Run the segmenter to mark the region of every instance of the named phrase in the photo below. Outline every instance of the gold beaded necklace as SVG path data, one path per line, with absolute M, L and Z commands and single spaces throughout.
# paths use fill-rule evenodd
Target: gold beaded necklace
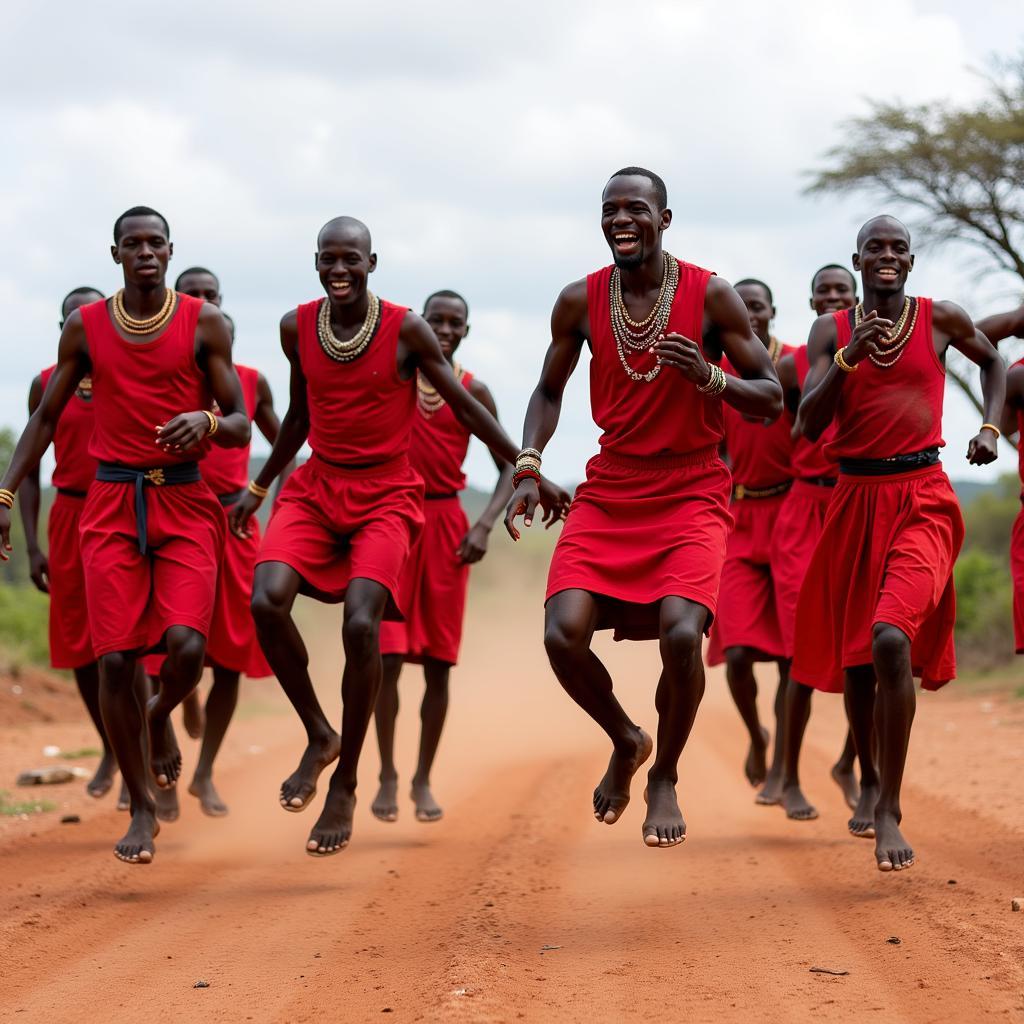
M 325 353 L 332 359 L 338 362 L 350 362 L 361 355 L 375 335 L 380 324 L 381 316 L 380 300 L 373 293 L 367 291 L 368 307 L 363 323 L 353 337 L 347 341 L 340 341 L 333 332 L 330 316 L 330 303 L 328 299 L 321 300 L 317 323 L 318 338 Z
M 432 383 L 417 369 L 417 403 L 419 411 L 428 420 L 447 404 L 445 399 L 439 393 Z M 454 375 L 461 384 L 464 378 L 464 369 L 457 363 L 453 363 L 453 369 Z
M 869 353 L 870 360 L 881 369 L 890 368 L 901 358 L 916 326 L 919 307 L 918 300 L 906 297 L 902 312 L 891 332 L 883 339 L 879 339 L 879 343 L 885 350 L 885 358 Z M 855 308 L 854 319 L 856 327 L 864 320 L 864 303 L 859 303 Z
M 781 354 L 782 344 L 775 336 L 770 336 L 770 339 L 768 349 L 768 354 L 773 365 L 777 365 Z
M 80 381 L 76 390 L 76 395 L 82 400 L 87 401 L 91 401 L 93 392 L 92 380 L 90 375 L 86 375 Z
M 118 290 L 113 297 L 112 308 L 114 318 L 119 328 L 126 333 L 134 335 L 144 335 L 151 334 L 161 331 L 173 317 L 176 306 L 176 292 L 170 288 L 165 288 L 165 299 L 159 312 L 152 317 L 141 319 L 132 317 L 127 311 L 124 305 L 124 289 Z
M 618 267 L 613 268 L 610 279 L 609 291 L 611 326 L 621 364 L 628 377 L 635 382 L 652 382 L 662 370 L 659 362 L 645 374 L 633 369 L 628 363 L 627 352 L 646 352 L 666 330 L 679 282 L 679 263 L 666 251 L 663 255 L 664 261 L 663 278 L 659 294 L 651 311 L 645 319 L 639 322 L 633 320 L 629 315 L 622 293 L 620 272 Z

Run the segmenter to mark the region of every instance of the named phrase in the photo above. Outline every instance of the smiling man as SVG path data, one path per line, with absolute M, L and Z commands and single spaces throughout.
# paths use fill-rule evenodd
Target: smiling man
M 158 827 L 140 739 L 143 722 L 133 683 L 140 654 L 154 647 L 167 651 L 158 692 L 148 706 L 150 772 L 159 788 L 174 787 L 182 761 L 169 721 L 171 712 L 194 687 L 202 670 L 225 528 L 224 512 L 199 473 L 198 461 L 210 446 L 239 447 L 249 442 L 249 425 L 231 355 L 231 340 L 227 325 L 216 306 L 177 293 L 164 283 L 172 251 L 166 219 L 150 207 L 135 207 L 115 221 L 112 259 L 123 269 L 124 286 L 113 298 L 85 305 L 67 317 L 60 339 L 58 361 L 0 485 L 0 539 L 8 550 L 12 493 L 51 443 L 61 415 L 87 375 L 91 378 L 94 425 L 88 451 L 99 463 L 80 516 L 81 549 L 91 641 L 100 666 L 100 703 L 104 724 L 131 797 L 131 825 L 114 853 L 128 863 L 149 863 Z M 210 400 L 217 401 L 223 416 L 214 417 Z
M 649 170 L 630 166 L 612 175 L 602 194 L 601 227 L 615 263 L 565 287 L 552 312 L 552 340 L 527 413 L 514 493 L 506 514 L 506 526 L 515 538 L 518 516 L 530 526 L 539 498 L 537 477 L 542 452 L 557 426 L 563 392 L 586 344 L 591 350 L 590 386 L 593 417 L 602 429 L 601 452 L 589 462 L 552 560 L 547 588 L 545 646 L 560 684 L 608 735 L 614 747 L 607 772 L 593 794 L 593 814 L 607 825 L 619 820 L 629 801 L 631 779 L 652 752 L 652 738 L 631 720 L 614 696 L 610 675 L 590 648 L 595 629 L 614 627 L 619 638 L 660 640 L 663 669 L 657 689 L 658 751 L 648 776 L 643 842 L 650 847 L 672 847 L 684 841 L 686 828 L 676 795 L 677 765 L 705 688 L 700 643 L 714 616 L 729 526 L 730 473 L 720 458 L 723 401 L 751 416 L 772 419 L 782 412 L 782 393 L 764 345 L 753 334 L 744 304 L 731 286 L 708 271 L 676 259 L 662 249 L 662 237 L 672 221 L 663 180 Z M 726 355 L 736 374 L 727 376 L 716 364 Z
M 515 460 L 518 451 L 491 414 L 455 376 L 431 327 L 419 316 L 368 291 L 368 276 L 378 265 L 367 226 L 350 217 L 338 217 L 327 223 L 318 234 L 315 267 L 327 296 L 298 306 L 281 320 L 281 344 L 291 370 L 289 407 L 268 461 L 231 514 L 232 529 L 241 534 L 277 475 L 290 463 L 308 437 L 314 456 L 294 473 L 283 487 L 258 558 L 252 602 L 258 637 L 272 668 L 306 728 L 308 745 L 295 772 L 281 785 L 280 804 L 291 813 L 303 810 L 315 796 L 318 777 L 325 767 L 340 757 L 323 808 L 305 847 L 310 856 L 322 857 L 340 852 L 350 840 L 355 801 L 357 763 L 381 681 L 380 625 L 384 618 L 403 618 L 409 607 L 402 586 L 404 565 L 423 524 L 424 481 L 409 463 L 409 449 L 417 402 L 417 371 L 443 398 L 458 421 L 507 463 Z M 326 602 L 344 601 L 343 638 L 345 665 L 342 680 L 343 712 L 340 739 L 324 714 L 309 677 L 307 654 L 291 614 L 299 591 Z M 545 483 L 544 500 L 549 517 L 559 517 L 565 495 Z
M 835 432 L 824 453 L 838 460 L 840 475 L 797 604 L 794 677 L 819 689 L 844 692 L 861 768 L 861 794 L 849 828 L 854 835 L 875 839 L 876 863 L 880 871 L 904 870 L 914 864 L 914 851 L 901 832 L 900 795 L 915 705 L 914 675 L 921 676 L 924 689 L 936 690 L 955 676 L 953 565 L 963 540 L 963 523 L 956 497 L 939 460 L 946 352 L 952 346 L 980 366 L 985 420 L 966 452 L 971 465 L 994 461 L 1005 388 L 1005 367 L 995 350 L 957 304 L 907 296 L 904 289 L 914 263 L 909 232 L 897 219 L 882 215 L 867 222 L 860 231 L 852 266 L 862 275 L 863 303 L 820 317 L 812 327 L 808 344 L 810 369 L 800 409 L 805 435 L 816 441 L 834 419 Z M 873 761 L 877 741 L 880 772 Z

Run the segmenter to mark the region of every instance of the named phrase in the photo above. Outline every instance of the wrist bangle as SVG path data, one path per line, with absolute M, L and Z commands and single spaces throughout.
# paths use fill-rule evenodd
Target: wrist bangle
M 980 429 L 983 430 L 987 429 L 992 431 L 996 436 L 997 441 L 1001 436 L 1001 432 L 998 427 L 990 423 L 986 422 L 982 424 Z
M 836 350 L 834 358 L 834 362 L 843 372 L 850 373 L 855 372 L 859 368 L 857 364 L 852 365 L 847 362 L 844 357 L 845 346 Z
M 202 410 L 208 419 L 209 423 L 207 437 L 212 437 L 217 431 L 219 427 L 219 421 L 217 416 L 210 410 Z
M 0 489 L 0 504 L 10 509 L 13 509 L 15 495 L 13 491 L 5 488 Z
M 263 500 L 269 494 L 269 488 L 262 487 L 255 482 L 255 480 L 250 480 L 247 487 L 249 493 Z

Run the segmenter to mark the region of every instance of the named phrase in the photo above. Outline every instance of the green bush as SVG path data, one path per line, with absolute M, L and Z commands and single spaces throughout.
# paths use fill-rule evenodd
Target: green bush
M 1014 653 L 1014 640 L 1012 620 L 1012 583 L 1005 556 L 1001 558 L 978 547 L 971 547 L 960 556 L 954 571 L 957 593 L 957 611 L 956 638 L 958 658 L 963 668 L 981 671 L 991 669 L 1012 660 Z
M 0 584 L 0 653 L 6 666 L 28 664 L 49 665 L 48 627 L 49 598 L 31 586 Z

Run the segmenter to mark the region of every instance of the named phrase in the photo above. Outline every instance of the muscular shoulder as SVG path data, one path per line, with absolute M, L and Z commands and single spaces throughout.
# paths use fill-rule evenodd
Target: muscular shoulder
M 1012 365 L 1008 370 L 1006 377 L 1006 394 L 1007 402 L 1019 408 L 1024 402 L 1024 363 Z
M 783 355 L 779 360 L 776 368 L 779 380 L 784 389 L 794 389 L 799 387 L 798 383 L 795 358 L 794 353 L 790 352 Z
M 809 362 L 813 363 L 823 355 L 833 356 L 835 352 L 837 336 L 836 324 L 834 317 L 831 313 L 826 313 L 817 318 L 811 328 L 807 345 Z
M 559 294 L 552 311 L 552 325 L 556 332 L 574 332 L 582 334 L 588 321 L 588 300 L 587 279 L 583 278 L 566 285 Z
M 974 326 L 973 322 L 965 310 L 956 303 L 946 300 L 934 300 L 932 306 L 932 320 L 934 327 L 951 337 L 961 337 L 972 336 L 974 332 Z
M 404 314 L 400 328 L 400 337 L 405 341 L 413 340 L 422 337 L 425 330 L 432 335 L 432 330 L 420 314 L 419 314 L 408 308 Z

